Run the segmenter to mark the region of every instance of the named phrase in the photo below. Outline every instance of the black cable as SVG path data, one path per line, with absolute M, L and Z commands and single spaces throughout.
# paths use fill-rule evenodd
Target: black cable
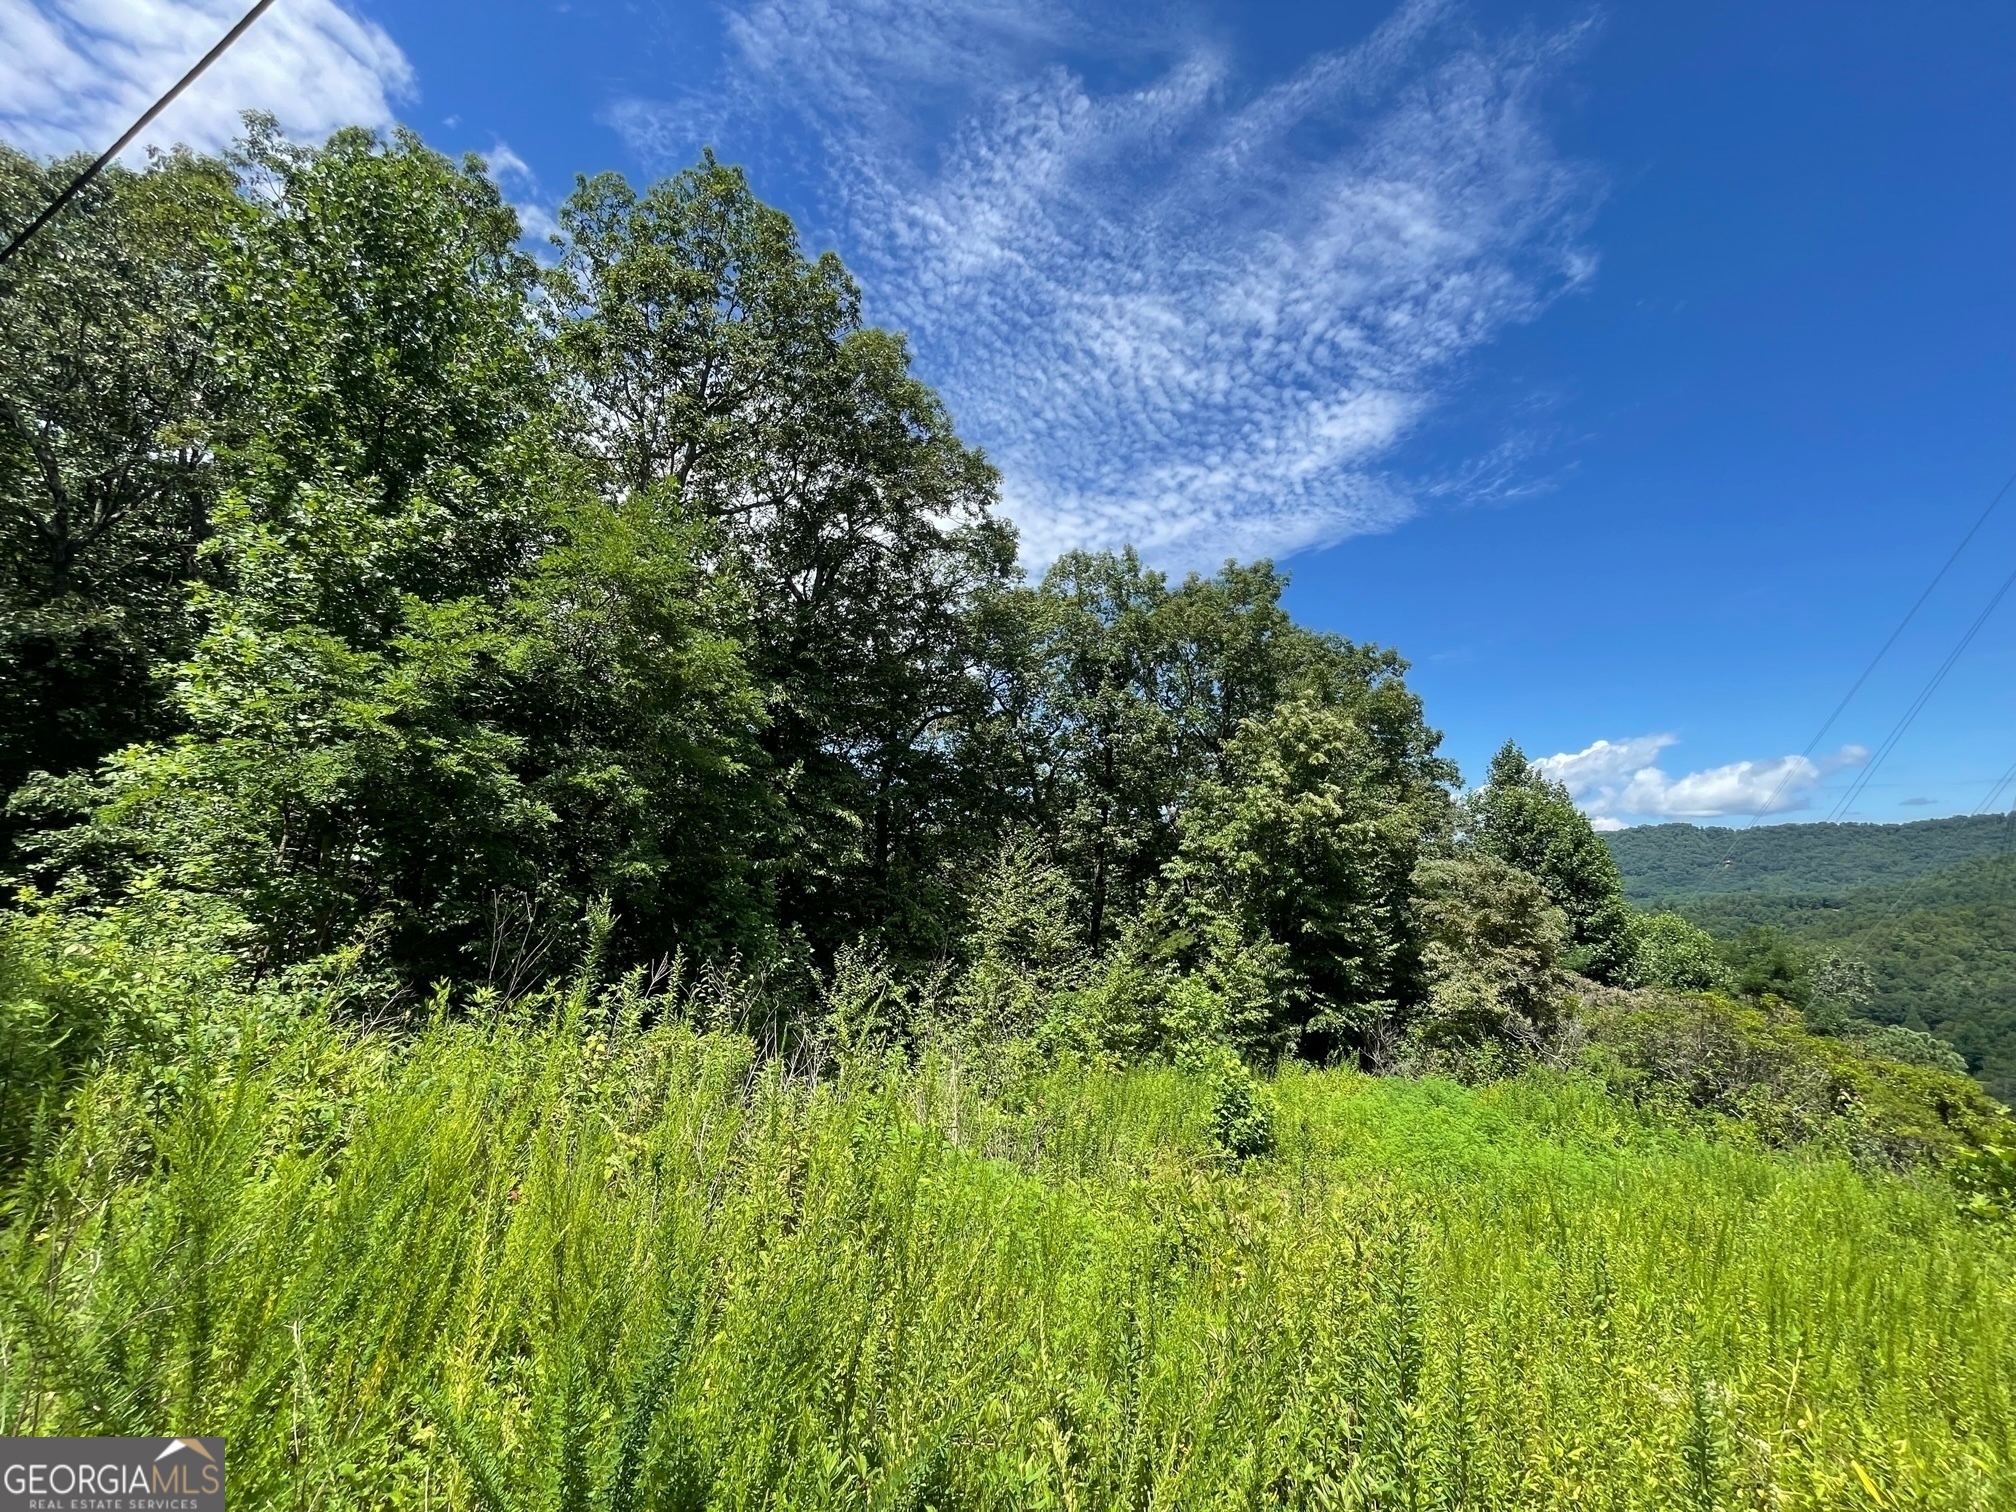
M 1973 812 L 1976 817 L 1999 806 L 1999 800 L 2012 781 L 2016 781 L 2016 763 L 2012 765 L 1995 784 Z
M 2016 586 L 2016 571 L 2012 571 L 1936 670 L 1874 755 L 1829 815 L 1828 823 L 1845 814 L 1866 788 L 1870 780 L 1925 706 L 2004 597 Z
M 249 12 L 174 85 L 164 94 L 109 148 L 86 168 L 24 229 L 0 251 L 0 266 L 4 264 L 44 226 L 148 125 L 221 55 L 271 6 L 274 0 L 257 0 Z
M 2016 483 L 2016 473 L 2012 473 L 1869 662 L 1800 754 L 1801 760 L 1810 757 L 1949 571 Z M 1757 817 L 1768 815 L 1791 782 L 1798 768 L 1788 763 L 1784 774 Z M 1725 867 L 1733 862 L 1738 837 L 1749 831 L 1736 830 L 1723 862 Z

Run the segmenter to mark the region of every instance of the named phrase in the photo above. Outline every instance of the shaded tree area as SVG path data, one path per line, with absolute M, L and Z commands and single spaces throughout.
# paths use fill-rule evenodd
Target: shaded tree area
M 1575 978 L 1697 991 L 1729 983 L 1683 922 L 1636 919 L 1608 850 L 1569 800 L 1508 745 L 1467 797 L 1394 652 L 1298 626 L 1281 604 L 1286 577 L 1264 561 L 1172 581 L 1130 551 L 1069 553 L 1027 578 L 986 457 L 963 442 L 897 334 L 866 325 L 854 280 L 714 157 L 641 190 L 614 174 L 582 179 L 561 211 L 557 261 L 541 268 L 480 160 L 448 161 L 411 134 L 346 130 L 305 148 L 256 117 L 230 154 L 114 170 L 9 268 L 0 298 L 4 467 L 7 868 L 65 909 L 112 911 L 166 899 L 253 973 L 288 973 L 349 952 L 412 992 L 440 980 L 541 980 L 590 943 L 624 961 L 667 957 L 784 977 L 919 982 L 954 964 L 1006 1003 L 1037 980 L 1070 1004 L 1055 1033 L 1076 1044 L 1215 1039 L 1250 1057 L 1384 1055 L 1407 1036 L 1440 1052 L 1547 1039 Z M 38 202 L 65 166 L 0 158 L 7 214 Z M 998 927 L 1003 898 L 1043 899 L 1040 930 Z
M 216 236 L 240 208 L 231 172 L 222 164 L 182 154 L 158 160 L 148 172 L 107 169 L 31 252 L 8 265 L 0 313 L 0 612 L 0 672 L 7 694 L 0 726 L 0 785 L 11 791 L 33 770 L 74 771 L 124 743 L 164 733 L 174 722 L 155 672 L 186 655 L 195 631 L 184 585 L 204 575 L 197 549 L 208 534 L 218 379 L 208 327 Z M 0 143 L 0 222 L 22 225 L 82 166 L 81 160 L 41 164 Z

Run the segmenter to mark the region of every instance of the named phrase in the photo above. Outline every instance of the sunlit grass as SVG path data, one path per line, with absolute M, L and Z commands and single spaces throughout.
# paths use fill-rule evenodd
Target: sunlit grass
M 1053 1073 L 986 1098 L 958 1063 L 859 1069 L 817 1086 L 789 1078 L 743 1040 L 667 1023 L 634 1035 L 562 1024 L 445 1022 L 402 1042 L 308 1023 L 247 1031 L 165 1094 L 125 1063 L 83 1086 L 68 1135 L 34 1159 L 9 1198 L 0 1426 L 6 1433 L 224 1433 L 236 1506 L 597 1507 L 2000 1507 L 2016 1504 L 2012 1251 L 2006 1231 L 1960 1218 L 1939 1186 L 1868 1177 L 1835 1160 L 1767 1154 L 1656 1126 L 1581 1080 L 1532 1076 L 1488 1088 L 1304 1071 L 1276 1079 L 1277 1153 L 1236 1168 L 1212 1153 L 1209 1091 L 1173 1070 Z

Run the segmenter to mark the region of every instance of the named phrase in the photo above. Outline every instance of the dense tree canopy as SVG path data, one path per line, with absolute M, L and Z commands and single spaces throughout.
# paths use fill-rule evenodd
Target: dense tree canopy
M 742 174 L 710 158 L 641 194 L 613 173 L 583 180 L 560 213 L 566 252 L 547 289 L 548 351 L 569 440 L 611 500 L 658 490 L 716 526 L 722 565 L 744 583 L 752 610 L 742 627 L 746 661 L 767 695 L 761 742 L 784 821 L 769 852 L 783 908 L 816 945 L 829 950 L 864 931 L 890 927 L 913 948 L 946 949 L 959 856 L 985 843 L 992 788 L 973 762 L 987 714 L 976 603 L 1012 576 L 1013 532 L 991 514 L 996 478 L 983 457 L 960 442 L 938 397 L 912 375 L 902 338 L 861 324 L 859 291 L 834 255 L 805 259 L 788 217 L 756 200 Z
M 1864 960 L 1874 977 L 1868 1017 L 1919 1032 L 1932 1031 L 1959 1048 L 1977 1075 L 1998 1097 L 2016 1102 L 2016 856 L 2004 848 L 2016 834 L 2006 817 L 1991 816 L 1979 822 L 1938 820 L 1903 826 L 1772 826 L 1757 832 L 1760 849 L 1780 828 L 1803 832 L 1788 842 L 1789 855 L 1814 869 L 1840 861 L 1842 883 L 1902 873 L 1907 881 L 1788 893 L 1771 877 L 1749 875 L 1750 890 L 1677 898 L 1672 906 L 1746 956 L 1752 947 L 1740 939 L 1749 928 L 1768 925 L 1809 960 L 1832 953 Z M 1948 853 L 1956 838 L 1973 844 L 1985 836 L 1995 840 L 1996 850 L 1922 875 L 1910 875 Z M 1651 847 L 1619 852 L 1627 863 L 1666 842 L 1657 836 Z M 1857 828 L 1871 832 L 1851 839 L 1835 832 Z
M 1537 1047 L 1553 1032 L 1576 971 L 1613 984 L 1798 993 L 1763 957 L 1725 965 L 1681 919 L 1633 919 L 1609 851 L 1566 795 L 1509 743 L 1466 799 L 1395 653 L 1296 625 L 1271 562 L 1171 580 L 1131 552 L 1069 552 L 1028 581 L 986 457 L 964 443 L 898 335 L 863 323 L 860 291 L 835 255 L 806 256 L 792 223 L 715 158 L 640 190 L 612 173 L 581 180 L 561 211 L 557 261 L 542 270 L 480 160 L 448 161 L 411 134 L 344 130 L 309 148 L 259 118 L 223 160 L 179 154 L 106 175 L 9 270 L 0 293 L 0 497 L 5 535 L 0 660 L 10 718 L 0 745 L 10 870 L 79 910 L 174 897 L 254 972 L 289 971 L 350 951 L 408 991 L 474 972 L 512 992 L 574 956 L 553 946 L 583 928 L 627 961 L 666 957 L 813 981 L 864 1051 L 932 1010 L 1083 1054 L 1181 1053 L 1223 1082 L 1226 1126 L 1262 1143 L 1263 1115 L 1236 1057 L 1385 1055 L 1397 1045 Z M 63 169 L 0 154 L 0 210 L 18 216 Z
M 32 771 L 70 772 L 128 741 L 160 734 L 172 725 L 156 674 L 186 653 L 194 634 L 184 585 L 203 574 L 196 550 L 206 535 L 213 488 L 209 465 L 220 407 L 214 343 L 209 336 L 216 234 L 240 212 L 231 175 L 221 164 L 183 154 L 156 160 L 146 172 L 109 167 L 62 218 L 0 273 L 0 652 L 6 706 L 0 712 L 0 785 L 11 792 Z M 42 165 L 0 143 L 0 224 L 23 224 L 82 164 L 68 161 Z

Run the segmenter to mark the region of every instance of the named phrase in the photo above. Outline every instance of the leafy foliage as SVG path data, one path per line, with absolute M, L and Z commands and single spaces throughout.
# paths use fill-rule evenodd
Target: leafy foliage
M 1180 821 L 1201 783 L 1220 781 L 1240 729 L 1289 703 L 1346 711 L 1363 734 L 1363 748 L 1396 790 L 1453 782 L 1395 654 L 1296 627 L 1279 604 L 1287 580 L 1269 564 L 1229 564 L 1211 578 L 1194 575 L 1173 587 L 1130 551 L 1117 554 L 1069 553 L 1053 564 L 1038 587 L 1001 596 L 991 603 L 1004 779 L 1046 831 L 1082 898 L 1087 943 L 1100 949 L 1144 904 L 1181 848 Z
M 233 154 L 113 172 L 0 286 L 0 500 L 8 533 L 0 681 L 19 722 L 0 748 L 20 890 L 0 934 L 0 1417 L 6 1431 L 141 1432 L 200 1420 L 233 1437 L 234 1497 L 330 1507 L 1082 1506 L 1837 1505 L 1853 1483 L 1881 1504 L 1986 1506 L 2008 1499 L 2008 1307 L 2016 1136 L 1931 1037 L 1858 1015 L 1884 1012 L 1884 959 L 1759 931 L 1720 951 L 1684 918 L 1635 915 L 1589 822 L 1509 744 L 1466 800 L 1395 654 L 1295 626 L 1266 561 L 1171 582 L 1130 552 L 1068 555 L 1027 583 L 994 479 L 847 275 L 714 158 L 654 186 L 584 179 L 563 210 L 558 266 L 540 271 L 483 164 L 356 130 L 304 148 L 255 118 Z M 59 169 L 0 154 L 0 198 L 33 197 Z
M 1426 1006 L 1415 1032 L 1428 1044 L 1470 1044 L 1509 1041 L 1537 1047 L 1555 1029 L 1567 982 L 1564 966 L 1568 932 L 1566 917 L 1535 878 L 1492 856 L 1424 861 L 1416 872 L 1425 943 L 1421 959 L 1429 987 Z
M 1578 968 L 1599 980 L 1625 980 L 1630 975 L 1632 956 L 1628 908 L 1624 901 L 1622 879 L 1611 853 L 1561 785 L 1531 766 L 1516 744 L 1509 741 L 1493 758 L 1487 783 L 1469 796 L 1465 824 L 1479 849 L 1540 879 L 1567 919 Z
M 214 484 L 210 464 L 223 400 L 210 332 L 213 240 L 239 213 L 223 164 L 178 153 L 139 171 L 113 166 L 97 177 L 56 229 L 37 239 L 0 274 L 0 683 L 7 691 L 0 723 L 0 791 L 12 791 L 34 770 L 60 774 L 85 768 L 112 749 L 174 727 L 158 687 L 158 670 L 185 654 L 196 633 L 182 584 L 198 577 Z M 42 165 L 0 143 L 0 223 L 20 226 L 83 165 L 73 160 Z
M 1902 1167 L 1923 1161 L 1953 1163 L 1984 1155 L 1999 1159 L 2007 1123 L 2004 1113 L 1962 1070 L 1923 1054 L 1886 1055 L 1879 1034 L 1873 1044 L 1807 1033 L 1789 1008 L 1741 1003 L 1719 994 L 1677 996 L 1598 992 L 1586 1017 L 1597 1067 L 1617 1091 L 1729 1118 L 1774 1145 L 1815 1142 Z
M 1395 1003 L 1411 985 L 1409 891 L 1422 844 L 1447 832 L 1449 808 L 1441 789 L 1418 783 L 1413 769 L 1381 752 L 1376 735 L 1342 709 L 1300 701 L 1283 705 L 1266 719 L 1248 722 L 1226 745 L 1222 778 L 1200 785 L 1182 822 L 1179 854 L 1167 871 L 1173 894 L 1169 906 L 1199 948 L 1208 948 L 1224 935 L 1271 948 L 1279 957 L 1279 999 L 1260 1041 L 1277 1054 L 1308 1034 L 1334 1037 L 1377 1005 Z
M 1634 985 L 1685 991 L 1704 991 L 1730 985 L 1730 972 L 1712 935 L 1672 912 L 1633 915 L 1631 920 L 1632 962 L 1629 981 Z
M 1990 1091 L 2004 1101 L 2016 1100 L 2016 913 L 2016 866 L 2001 847 L 2010 832 L 2000 819 L 1926 822 L 1920 825 L 1835 827 L 1869 834 L 1832 839 L 1810 862 L 1816 870 L 1855 839 L 1838 880 L 1802 874 L 1800 886 L 1825 886 L 1813 892 L 1727 892 L 1682 899 L 1675 904 L 1692 921 L 1730 940 L 1755 927 L 1777 930 L 1796 954 L 1849 956 L 1868 965 L 1874 989 L 1864 1012 L 1877 1021 L 1936 1035 L 1956 1047 Z M 1961 842 L 1990 852 L 1893 884 L 1850 885 L 1857 876 L 1891 874 L 1936 864 Z M 1777 968 L 1780 994 L 1804 1002 L 1798 968 L 1788 959 Z M 1781 830 L 1826 827 L 1772 826 L 1758 832 L 1757 840 Z
M 612 500 L 658 490 L 713 524 L 751 605 L 740 638 L 768 710 L 759 738 L 784 823 L 762 846 L 788 917 L 823 952 L 874 929 L 908 952 L 942 952 L 953 944 L 960 864 L 992 843 L 1004 815 L 985 760 L 984 624 L 973 605 L 1011 577 L 1013 530 L 990 515 L 997 479 L 982 456 L 961 444 L 937 395 L 911 375 L 902 338 L 861 324 L 859 291 L 833 254 L 805 260 L 788 217 L 756 200 L 742 174 L 711 159 L 640 194 L 614 174 L 584 180 L 560 212 L 567 248 L 548 289 L 550 348 L 571 438 Z
M 1896 1025 L 1859 1020 L 1843 1025 L 1841 1032 L 1868 1054 L 1909 1065 L 1917 1065 L 1964 1076 L 1968 1070 L 1967 1061 L 1949 1043 L 1931 1034 Z
M 690 537 L 641 506 L 619 514 L 593 503 L 555 515 L 544 559 L 503 602 L 409 600 L 403 626 L 369 650 L 313 626 L 274 624 L 254 607 L 220 607 L 178 693 L 191 732 L 168 745 L 138 748 L 111 761 L 87 825 L 65 837 L 66 853 L 93 852 L 99 878 L 148 876 L 234 901 L 254 928 L 262 960 L 289 961 L 321 955 L 370 928 L 383 928 L 394 959 L 420 973 L 465 969 L 489 942 L 490 901 L 501 892 L 536 898 L 563 919 L 579 917 L 588 898 L 607 893 L 649 934 L 626 941 L 638 950 L 725 949 L 759 942 L 765 919 L 760 888 L 737 850 L 735 818 L 762 812 L 746 764 L 759 706 L 705 591 L 696 591 Z

